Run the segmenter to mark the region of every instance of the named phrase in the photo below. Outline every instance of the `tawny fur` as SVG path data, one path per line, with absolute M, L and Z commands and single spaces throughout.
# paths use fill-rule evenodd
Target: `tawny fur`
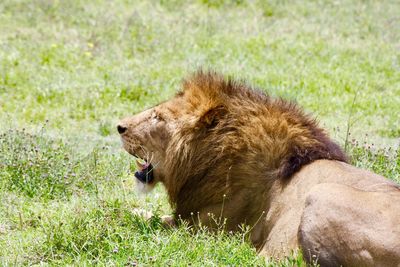
M 171 204 L 175 210 L 175 215 L 192 223 L 199 221 L 212 228 L 216 222 L 210 218 L 210 214 L 226 217 L 226 228 L 236 231 L 241 223 L 252 226 L 251 239 L 262 255 L 274 257 L 285 255 L 300 247 L 306 256 L 328 250 L 318 259 L 325 265 L 364 263 L 363 256 L 373 258 L 369 262 L 365 259 L 366 264 L 379 265 L 380 261 L 374 261 L 373 253 L 360 253 L 353 257 L 333 254 L 347 253 L 331 248 L 315 248 L 327 242 L 335 236 L 317 231 L 318 222 L 309 223 L 307 218 L 317 218 L 308 198 L 317 198 L 312 194 L 315 184 L 336 183 L 367 191 L 375 184 L 383 184 L 383 188 L 399 196 L 398 186 L 382 177 L 363 171 L 356 176 L 356 169 L 346 163 L 346 157 L 338 145 L 333 142 L 311 117 L 307 115 L 292 102 L 273 98 L 240 82 L 236 82 L 213 73 L 199 72 L 184 81 L 182 90 L 172 99 L 132 117 L 122 120 L 120 124 L 126 131 L 121 134 L 125 149 L 135 156 L 150 160 L 154 166 L 154 183 L 160 182 L 164 184 Z M 390 264 L 400 259 L 400 253 L 390 254 Z M 400 209 L 397 203 L 394 218 L 400 219 Z M 345 212 L 348 208 L 343 203 L 336 213 Z M 399 241 L 391 244 L 400 244 L 400 229 L 394 229 Z M 325 241 L 317 239 L 322 234 L 327 236 Z M 384 227 L 391 227 L 389 220 Z M 351 251 L 351 240 L 347 252 Z M 375 246 L 384 245 L 376 241 Z M 356 211 L 362 213 L 362 206 Z M 329 195 L 329 187 L 324 189 Z

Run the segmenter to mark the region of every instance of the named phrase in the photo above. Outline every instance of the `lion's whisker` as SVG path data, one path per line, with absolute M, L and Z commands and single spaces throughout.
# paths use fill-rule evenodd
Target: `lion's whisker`
M 151 157 L 149 161 L 150 164 L 152 162 L 154 157 L 154 153 L 152 151 L 151 153 Z
M 144 149 L 143 145 L 141 145 L 139 146 L 144 154 L 147 154 L 147 152 L 145 148 Z

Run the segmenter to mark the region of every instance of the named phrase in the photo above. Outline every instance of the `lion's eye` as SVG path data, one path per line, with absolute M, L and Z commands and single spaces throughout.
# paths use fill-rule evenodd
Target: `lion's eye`
M 155 110 L 152 114 L 151 118 L 155 121 L 159 121 L 163 120 L 163 119 Z

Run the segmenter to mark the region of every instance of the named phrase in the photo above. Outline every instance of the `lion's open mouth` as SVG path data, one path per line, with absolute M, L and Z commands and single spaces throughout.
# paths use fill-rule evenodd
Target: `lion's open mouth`
M 154 178 L 153 167 L 151 163 L 146 162 L 142 163 L 138 160 L 136 162 L 138 169 L 134 174 L 137 179 L 143 183 L 144 183 L 148 184 L 152 182 Z

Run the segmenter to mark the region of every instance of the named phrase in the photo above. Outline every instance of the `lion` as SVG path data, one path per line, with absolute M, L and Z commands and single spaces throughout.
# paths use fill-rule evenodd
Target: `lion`
M 193 225 L 200 223 L 212 229 L 217 228 L 215 217 L 223 218 L 225 229 L 235 231 L 247 224 L 250 228 L 250 240 L 260 254 L 269 258 L 281 258 L 299 250 L 308 263 L 316 262 L 323 266 L 400 266 L 400 186 L 394 182 L 376 174 L 351 166 L 340 146 L 336 144 L 311 116 L 304 113 L 295 103 L 270 96 L 241 82 L 213 72 L 198 71 L 184 80 L 182 88 L 172 99 L 131 117 L 121 120 L 117 128 L 126 151 L 138 159 L 138 171 L 134 174 L 144 190 L 151 190 L 158 182 L 164 185 L 174 212 L 170 223 L 176 223 L 182 219 Z

